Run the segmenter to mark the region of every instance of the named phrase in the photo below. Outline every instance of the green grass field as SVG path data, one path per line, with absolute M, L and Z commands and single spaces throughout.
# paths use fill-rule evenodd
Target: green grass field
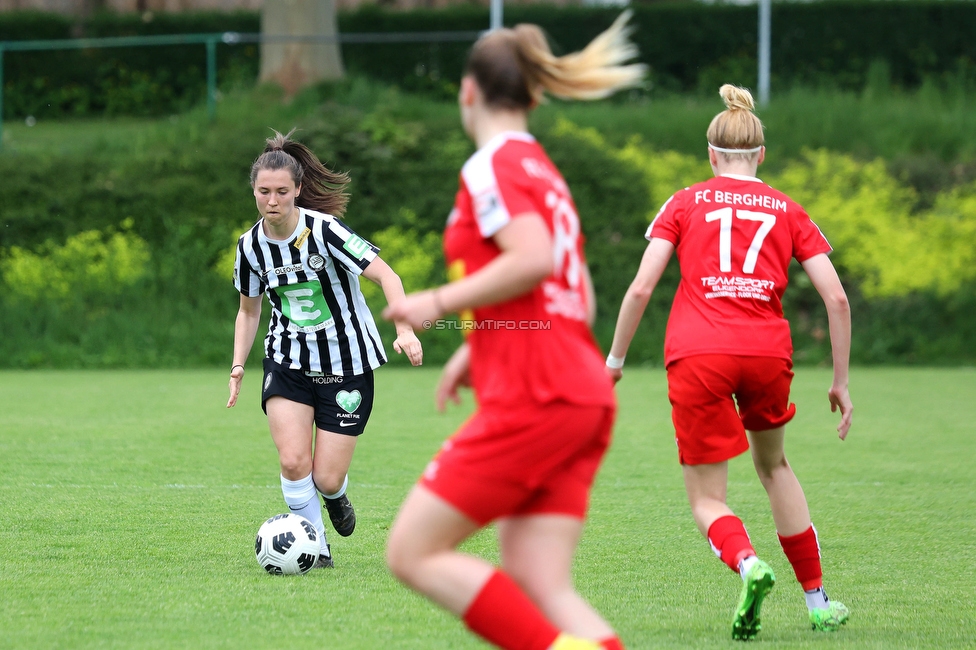
M 253 537 L 264 518 L 286 510 L 278 485 L 276 456 L 258 400 L 258 375 L 250 372 L 240 406 L 228 412 L 223 371 L 0 372 L 0 647 L 6 648 L 485 648 L 453 619 L 393 582 L 382 561 L 386 534 L 397 507 L 431 455 L 471 409 L 471 401 L 443 416 L 434 411 L 431 397 L 437 370 L 383 369 L 377 373 L 377 405 L 353 463 L 350 491 L 360 522 L 351 539 L 330 535 L 337 567 L 301 577 L 268 577 L 253 559 Z M 973 647 L 976 643 L 976 524 L 972 471 L 976 370 L 855 369 L 851 376 L 856 421 L 847 442 L 838 442 L 826 399 L 829 371 L 800 368 L 793 389 L 799 413 L 788 431 L 788 453 L 808 496 L 820 536 L 828 592 L 852 608 L 851 622 L 836 635 L 815 634 L 808 629 L 802 594 L 778 545 L 765 497 L 745 455 L 732 462 L 729 502 L 745 521 L 759 554 L 771 563 L 780 579 L 764 609 L 764 629 L 756 643 L 768 647 Z M 696 531 L 686 504 L 672 437 L 663 370 L 630 370 L 618 389 L 620 408 L 615 443 L 600 474 L 576 568 L 578 587 L 618 629 L 628 648 L 731 648 L 729 624 L 740 581 L 719 562 Z M 470 551 L 496 557 L 490 530 L 467 543 Z

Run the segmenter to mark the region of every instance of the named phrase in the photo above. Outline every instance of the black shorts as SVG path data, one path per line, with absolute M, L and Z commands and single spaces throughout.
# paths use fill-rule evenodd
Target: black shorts
M 373 406 L 374 387 L 373 372 L 368 369 L 363 375 L 345 376 L 291 369 L 265 358 L 263 363 L 264 375 L 262 394 L 262 409 L 266 412 L 266 401 L 273 396 L 279 396 L 292 401 L 314 407 L 314 422 L 319 429 L 346 435 L 357 436 L 363 433 Z

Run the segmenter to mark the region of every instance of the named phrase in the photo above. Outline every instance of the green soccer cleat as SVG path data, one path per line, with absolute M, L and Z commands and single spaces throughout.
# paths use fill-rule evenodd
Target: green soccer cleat
M 850 614 L 849 609 L 842 603 L 838 601 L 828 601 L 828 608 L 817 608 L 809 610 L 809 616 L 813 631 L 818 631 L 829 632 L 837 630 L 848 621 Z
M 759 560 L 752 567 L 746 575 L 732 625 L 732 637 L 736 640 L 750 640 L 756 637 L 761 628 L 760 609 L 765 598 L 772 589 L 775 583 L 775 576 L 771 568 L 764 562 Z

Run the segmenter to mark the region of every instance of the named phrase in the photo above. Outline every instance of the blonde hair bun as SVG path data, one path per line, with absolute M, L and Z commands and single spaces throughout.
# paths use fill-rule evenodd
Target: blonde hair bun
M 754 99 L 748 90 L 731 84 L 725 84 L 719 89 L 719 93 L 728 109 L 732 111 L 739 110 L 754 111 L 755 107 Z

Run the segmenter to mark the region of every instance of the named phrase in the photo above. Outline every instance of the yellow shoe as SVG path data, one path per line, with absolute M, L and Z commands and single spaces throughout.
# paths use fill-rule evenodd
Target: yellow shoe
M 561 633 L 556 639 L 550 647 L 550 650 L 601 650 L 601 646 L 597 643 L 593 641 L 576 637 L 563 633 Z

